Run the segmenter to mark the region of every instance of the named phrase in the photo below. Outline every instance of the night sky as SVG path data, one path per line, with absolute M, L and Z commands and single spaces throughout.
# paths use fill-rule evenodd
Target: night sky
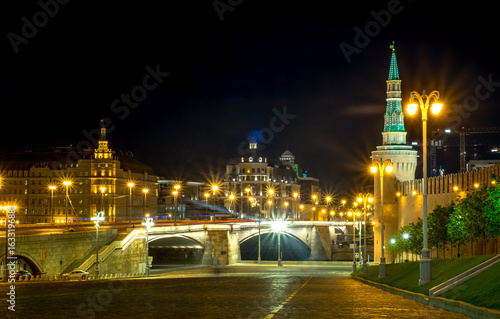
M 302 170 L 319 179 L 325 191 L 346 192 L 371 183 L 367 168 L 370 152 L 380 145 L 390 58 L 390 44 L 395 41 L 405 104 L 411 91 L 440 90 L 447 112 L 429 120 L 429 129 L 447 126 L 484 127 L 499 126 L 500 72 L 498 45 L 499 22 L 495 2 L 407 1 L 343 1 L 252 1 L 246 0 L 98 2 L 41 0 L 37 1 L 7 1 L 0 6 L 1 22 L 0 104 L 2 108 L 1 152 L 11 152 L 54 146 L 84 146 L 91 142 L 101 119 L 106 118 L 110 128 L 108 136 L 111 149 L 132 152 L 135 158 L 153 167 L 159 175 L 169 178 L 202 178 L 223 173 L 227 159 L 238 156 L 251 131 L 260 131 L 265 153 L 276 158 L 287 148 L 293 153 Z M 450 172 L 458 166 L 458 148 L 450 147 L 446 155 L 437 161 Z M 405 117 L 409 142 L 421 138 L 421 119 Z M 348 55 L 341 47 L 353 49 Z

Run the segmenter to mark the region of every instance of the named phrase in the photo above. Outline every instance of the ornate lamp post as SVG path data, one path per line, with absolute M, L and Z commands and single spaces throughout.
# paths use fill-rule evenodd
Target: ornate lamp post
M 144 194 L 143 210 L 143 214 L 146 215 L 146 207 L 147 199 L 147 195 L 149 191 L 149 189 L 145 188 L 143 189 L 142 190 Z
M 360 193 L 357 199 L 359 203 L 363 202 L 363 210 L 364 218 L 363 220 L 364 224 L 363 229 L 364 235 L 364 239 L 363 260 L 363 274 L 367 274 L 367 253 L 366 249 L 367 245 L 366 238 L 366 218 L 367 200 L 370 204 L 373 200 L 373 199 L 372 195 L 368 193 L 364 194 Z
M 49 185 L 48 187 L 51 192 L 50 208 L 51 216 L 51 225 L 54 225 L 54 221 L 53 206 L 53 193 L 56 188 L 57 187 L 53 185 Z
M 71 181 L 66 180 L 64 181 L 63 182 L 64 187 L 65 185 L 66 193 L 65 205 L 66 207 L 65 212 L 66 218 L 65 222 L 66 226 L 66 231 L 68 231 L 68 200 L 69 202 L 68 188 L 71 184 Z
M 144 221 L 142 224 L 146 229 L 146 276 L 149 276 L 150 274 L 149 260 L 149 248 L 148 244 L 149 236 L 149 232 L 152 226 L 154 226 L 154 223 L 153 218 L 149 217 L 149 215 L 148 213 L 144 219 Z
M 104 199 L 104 194 L 106 190 L 106 187 L 102 186 L 100 187 L 101 195 L 101 204 L 100 206 L 102 207 L 100 209 L 103 213 L 105 217 Z
M 409 104 L 407 106 L 407 112 L 411 115 L 415 114 L 420 105 L 422 115 L 423 147 L 423 187 L 422 191 L 423 199 L 422 205 L 423 209 L 423 248 L 421 252 L 419 286 L 423 285 L 430 281 L 432 276 L 431 271 L 431 267 L 430 250 L 428 249 L 427 226 L 427 118 L 430 102 L 433 101 L 431 108 L 432 114 L 438 114 L 442 108 L 443 104 L 439 102 L 439 91 L 433 91 L 428 95 L 425 94 L 421 95 L 415 91 L 411 91 Z
M 99 230 L 100 222 L 105 219 L 104 218 L 103 213 L 104 212 L 100 211 L 99 212 L 95 212 L 95 216 L 90 219 L 94 221 L 94 224 L 96 228 L 96 261 L 95 274 L 97 278 L 99 275 Z
M 206 213 L 208 217 L 208 199 L 210 195 L 209 193 L 204 193 L 204 195 L 206 203 Z
M 216 208 L 216 192 L 217 192 L 219 188 L 217 184 L 216 186 L 215 184 L 211 186 L 212 192 L 213 192 L 214 202 L 214 210 L 213 219 L 213 223 L 216 223 L 216 211 L 215 206 Z
M 127 185 L 129 188 L 129 227 L 131 227 L 132 211 L 132 188 L 133 188 L 135 184 L 133 182 L 129 182 Z
M 392 173 L 393 167 L 391 161 L 388 159 L 384 161 L 380 159 L 373 159 L 372 165 L 370 169 L 374 175 L 379 170 L 380 182 L 380 201 L 381 221 L 380 225 L 381 239 L 381 254 L 379 268 L 379 279 L 386 277 L 386 265 L 384 253 L 384 235 L 385 229 L 383 215 L 383 203 L 384 199 L 383 194 L 383 187 L 384 171 L 388 173 Z

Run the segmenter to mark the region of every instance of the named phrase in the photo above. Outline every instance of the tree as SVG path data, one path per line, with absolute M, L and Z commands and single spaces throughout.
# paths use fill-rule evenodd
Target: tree
M 445 252 L 446 246 L 449 241 L 449 235 L 447 230 L 449 221 L 455 205 L 453 204 L 446 206 L 437 205 L 432 212 L 428 215 L 428 230 L 429 242 L 432 247 L 441 248 L 443 249 L 443 258 L 445 258 Z
M 419 218 L 418 217 L 417 223 L 413 222 L 409 224 L 407 229 L 409 236 L 409 251 L 418 256 L 421 252 L 423 248 L 423 220 Z
M 471 252 L 472 250 L 472 245 L 473 241 L 477 241 L 479 237 L 482 237 L 484 242 L 483 249 L 483 254 L 485 254 L 486 248 L 486 234 L 487 230 L 486 225 L 486 220 L 484 213 L 485 208 L 488 204 L 488 188 L 486 185 L 482 185 L 481 187 L 469 194 L 458 203 L 455 208 L 459 213 L 463 220 L 463 225 L 468 235 L 468 239 L 471 243 Z
M 466 229 L 464 224 L 464 220 L 462 216 L 462 212 L 455 206 L 452 213 L 451 212 L 447 230 L 450 242 L 458 247 L 457 257 L 460 258 L 460 245 L 464 244 L 469 238 L 469 234 Z
M 484 210 L 484 217 L 486 221 L 486 233 L 489 238 L 495 238 L 495 252 L 498 253 L 498 246 L 497 239 L 500 235 L 500 186 L 494 178 L 496 187 L 492 187 L 488 188 L 488 202 Z

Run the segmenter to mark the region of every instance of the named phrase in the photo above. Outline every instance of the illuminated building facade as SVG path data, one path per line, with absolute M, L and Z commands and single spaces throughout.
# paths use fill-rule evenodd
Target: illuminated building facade
M 227 164 L 223 189 L 225 198 L 229 198 L 231 194 L 235 196 L 234 200 L 226 199 L 226 206 L 238 214 L 243 213 L 243 217 L 258 218 L 258 212 L 262 213 L 263 218 L 275 219 L 279 218 L 298 219 L 300 199 L 299 170 L 293 154 L 287 149 L 278 159 L 270 159 L 258 150 L 258 142 L 250 141 L 249 148 L 244 155 L 230 160 Z
M 6 154 L 0 156 L 1 179 L 0 198 L 2 205 L 8 204 L 17 206 L 16 219 L 21 223 L 33 224 L 38 223 L 51 223 L 53 215 L 54 223 L 65 223 L 67 211 L 68 223 L 87 221 L 97 211 L 104 211 L 105 221 L 128 221 L 131 206 L 132 220 L 139 220 L 146 212 L 156 216 L 157 208 L 157 178 L 150 167 L 128 156 L 113 152 L 108 146 L 106 130 L 101 120 L 100 136 L 96 150 L 88 149 L 78 152 L 69 147 L 60 147 L 22 153 Z M 129 183 L 134 182 L 131 197 Z M 65 185 L 63 181 L 69 181 L 71 185 Z M 56 187 L 52 190 L 49 186 Z

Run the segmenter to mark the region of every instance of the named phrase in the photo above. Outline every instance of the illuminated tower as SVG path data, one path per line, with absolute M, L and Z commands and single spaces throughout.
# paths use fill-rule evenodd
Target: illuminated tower
M 372 151 L 372 160 L 390 160 L 393 166 L 393 171 L 389 174 L 384 174 L 383 206 L 384 226 L 385 224 L 384 240 L 387 242 L 389 234 L 399 229 L 398 210 L 396 199 L 397 183 L 403 181 L 414 180 L 417 163 L 417 151 L 412 148 L 412 146 L 406 144 L 406 133 L 404 125 L 404 113 L 401 106 L 401 82 L 398 69 L 394 45 L 394 42 L 390 47 L 392 51 L 389 74 L 387 81 L 387 99 L 386 111 L 384 115 L 384 123 L 382 135 L 383 139 L 383 145 L 377 146 L 377 150 Z M 375 260 L 379 260 L 381 249 L 381 205 L 380 178 L 379 174 L 374 174 L 374 181 L 375 211 Z M 389 263 L 392 256 L 385 254 Z
M 386 103 L 387 101 L 386 111 L 384 115 L 384 129 L 382 133 L 384 145 L 395 144 L 406 144 L 406 134 L 404 126 L 404 113 L 401 106 L 401 79 L 400 81 L 394 45 L 391 45 L 392 53 L 389 74 L 387 81 L 387 88 L 386 95 L 387 93 Z
M 372 152 L 372 159 L 381 159 L 383 160 L 390 159 L 393 164 L 394 168 L 392 175 L 399 181 L 414 180 L 417 161 L 417 151 L 413 150 L 412 146 L 406 144 L 406 133 L 404 123 L 404 115 L 401 104 L 401 82 L 398 69 L 394 45 L 393 43 L 390 47 L 392 51 L 389 74 L 387 81 L 387 86 L 386 111 L 384 115 L 384 123 L 382 135 L 383 139 L 383 146 L 377 146 L 377 150 Z

